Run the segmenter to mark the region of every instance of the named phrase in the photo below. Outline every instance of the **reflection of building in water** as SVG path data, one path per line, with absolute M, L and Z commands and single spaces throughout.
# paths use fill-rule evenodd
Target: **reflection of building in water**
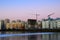
M 49 34 L 43 34 L 42 36 L 42 40 L 49 40 Z
M 28 35 L 28 40 L 42 40 L 42 35 L 30 35 L 29 37 Z
M 50 37 L 49 36 L 50 40 L 54 39 L 52 40 L 58 40 L 58 34 L 56 34 L 50 35 L 52 34 L 49 35 Z M 60 36 L 60 35 L 59 34 L 59 36 Z
M 58 34 L 43 34 L 42 36 L 42 40 L 58 40 Z
M 35 35 L 30 35 L 32 36 L 28 36 L 28 40 L 37 40 L 37 36 Z
M 9 40 L 9 39 L 5 37 L 1 37 L 0 40 Z
M 1 35 L 0 36 L 0 40 L 60 40 L 60 33 L 55 33 L 49 34 L 51 33 L 46 34 L 42 34 L 34 35 L 28 35 L 22 36 L 24 35 L 18 35 L 14 36 L 14 33 L 16 34 L 20 34 L 18 32 L 9 32 L 7 33 L 4 32 L 0 33 L 3 35 L 4 34 L 4 36 L 6 35 L 5 34 L 6 34 L 10 34 L 8 33 L 13 34 L 9 36 L 10 37 L 1 37 Z M 8 36 L 8 35 L 7 35 L 7 36 Z
M 37 40 L 42 40 L 42 34 L 38 35 L 37 36 Z
M 28 36 L 12 36 L 14 35 L 7 37 L 0 37 L 0 40 L 28 40 Z

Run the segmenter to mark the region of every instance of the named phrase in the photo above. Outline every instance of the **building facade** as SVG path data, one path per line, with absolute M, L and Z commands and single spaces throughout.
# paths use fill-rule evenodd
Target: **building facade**
M 4 22 L 4 20 L 1 20 L 1 30 L 5 30 L 6 28 Z
M 48 29 L 49 27 L 49 21 L 42 21 L 42 29 Z
M 46 28 L 53 29 L 59 29 L 60 27 L 60 18 L 55 18 L 57 19 L 44 19 L 42 22 L 42 28 Z
M 42 22 L 42 28 L 45 29 L 43 28 L 50 29 L 56 29 L 56 20 L 51 18 L 49 19 L 43 19 Z
M 1 19 L 0 21 L 0 31 L 1 29 Z
M 60 18 L 57 18 L 56 21 L 56 28 L 59 29 L 60 27 Z

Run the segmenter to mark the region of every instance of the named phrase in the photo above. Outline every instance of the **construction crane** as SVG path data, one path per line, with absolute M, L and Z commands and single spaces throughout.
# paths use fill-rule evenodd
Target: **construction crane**
M 38 15 L 36 12 L 35 16 L 36 14 L 36 20 L 38 20 L 39 13 Z
M 35 15 L 36 19 L 37 20 L 38 20 L 38 16 L 41 14 L 37 14 L 37 11 L 36 14 L 32 14 Z
M 48 17 L 49 18 L 51 18 L 49 17 L 55 13 L 51 13 L 53 14 L 49 14 Z

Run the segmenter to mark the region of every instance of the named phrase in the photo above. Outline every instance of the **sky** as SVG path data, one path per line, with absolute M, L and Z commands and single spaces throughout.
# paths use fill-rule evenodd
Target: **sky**
M 45 19 L 49 17 L 46 17 L 50 14 L 54 13 L 55 14 L 51 15 L 51 18 L 60 18 L 60 0 L 0 0 L 0 19 L 6 19 L 7 18 L 11 20 L 17 20 L 18 19 L 26 21 L 28 19 L 36 19 L 36 14 L 35 16 L 36 13 L 39 14 L 37 17 L 38 20 L 44 19 L 45 17 Z

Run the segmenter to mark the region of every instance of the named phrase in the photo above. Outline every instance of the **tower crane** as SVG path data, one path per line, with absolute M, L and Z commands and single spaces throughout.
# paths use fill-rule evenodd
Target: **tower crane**
M 48 16 L 49 19 L 51 15 L 52 16 L 54 13 L 50 14 Z
M 37 20 L 38 20 L 38 16 L 41 14 L 37 14 L 37 11 L 36 14 L 32 14 L 35 15 L 36 19 Z

